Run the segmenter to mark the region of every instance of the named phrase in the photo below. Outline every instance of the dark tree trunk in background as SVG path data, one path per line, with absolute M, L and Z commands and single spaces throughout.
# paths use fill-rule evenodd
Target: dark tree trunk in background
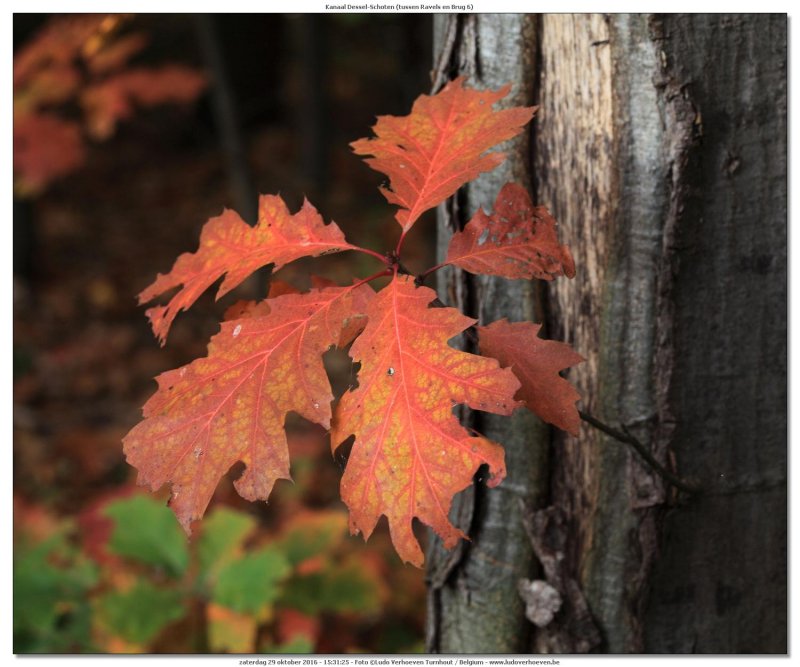
M 540 17 L 475 15 L 460 18 L 436 17 L 437 49 L 452 47 L 445 59 L 447 74 L 464 73 L 480 88 L 513 83 L 512 104 L 541 104 L 531 135 L 510 143 L 508 163 L 469 186 L 465 195 L 440 210 L 440 254 L 454 228 L 464 224 L 480 202 L 487 208 L 506 179 L 530 185 L 538 203 L 549 207 L 561 224 L 560 236 L 573 250 L 579 275 L 573 280 L 559 279 L 547 288 L 451 273 L 441 276 L 440 297 L 486 322 L 499 318 L 546 321 L 548 337 L 568 341 L 588 360 L 568 376 L 581 389 L 583 409 L 636 435 L 663 464 L 703 487 L 698 496 L 676 495 L 624 445 L 585 425 L 578 439 L 547 431 L 533 418 L 517 414 L 507 427 L 483 417 L 476 427 L 506 446 L 509 478 L 494 491 L 477 484 L 453 508 L 473 539 L 451 555 L 433 541 L 429 558 L 429 649 L 444 652 L 604 651 L 611 652 L 783 652 L 787 651 L 786 190 L 787 21 L 783 15 L 547 15 Z M 538 576 L 559 590 L 565 602 L 552 624 L 538 629 L 526 620 L 516 581 Z M 525 519 L 533 530 L 535 550 L 522 528 Z

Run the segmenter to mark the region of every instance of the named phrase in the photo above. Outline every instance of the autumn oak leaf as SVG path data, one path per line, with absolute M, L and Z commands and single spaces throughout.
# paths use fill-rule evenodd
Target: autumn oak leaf
M 499 320 L 485 327 L 478 327 L 480 350 L 482 354 L 498 360 L 503 367 L 510 367 L 521 384 L 517 397 L 523 401 L 528 408 L 543 420 L 577 436 L 580 424 L 580 417 L 575 404 L 581 396 L 570 383 L 559 375 L 560 371 L 586 360 L 568 345 L 561 342 L 541 339 L 537 337 L 542 325 L 528 322 L 510 323 L 506 320 Z
M 399 275 L 373 298 L 367 309 L 367 326 L 351 348 L 350 354 L 361 366 L 356 390 L 345 393 L 336 409 L 331 437 L 334 450 L 352 434 L 356 436 L 341 484 L 342 498 L 349 508 L 351 530 L 369 537 L 381 515 L 387 516 L 394 546 L 403 560 L 420 566 L 424 557 L 411 528 L 415 517 L 435 529 L 449 549 L 464 535 L 448 521 L 448 513 L 453 495 L 468 486 L 480 464 L 489 464 L 491 487 L 499 483 L 505 475 L 504 454 L 500 446 L 479 435 L 468 433 L 453 414 L 453 405 L 466 404 L 475 409 L 508 416 L 519 404 L 513 398 L 520 384 L 509 369 L 501 369 L 496 361 L 450 348 L 447 341 L 475 323 L 452 308 L 429 308 L 436 292 L 426 287 L 415 287 L 413 277 Z
M 169 274 L 159 276 L 139 297 L 142 304 L 174 290 L 167 303 L 147 310 L 154 332 L 163 345 L 176 314 L 189 307 L 220 278 L 219 299 L 263 265 L 279 268 L 297 259 L 350 250 L 363 251 L 382 263 L 381 270 L 345 288 L 313 276 L 308 294 L 275 280 L 265 301 L 240 301 L 228 308 L 219 333 L 212 338 L 206 357 L 157 377 L 159 389 L 144 407 L 144 420 L 124 438 L 127 461 L 139 469 L 139 481 L 155 489 L 172 484 L 171 506 L 186 531 L 202 516 L 221 477 L 238 461 L 246 467 L 234 486 L 245 500 L 267 499 L 277 479 L 289 479 L 289 451 L 284 424 L 290 411 L 330 431 L 332 451 L 353 443 L 341 482 L 341 497 L 349 509 L 349 531 L 370 537 L 381 517 L 386 516 L 393 544 L 402 560 L 421 567 L 425 557 L 413 531 L 415 520 L 432 527 L 449 549 L 466 535 L 448 519 L 453 497 L 472 483 L 477 470 L 486 465 L 488 486 L 498 485 L 506 474 L 503 447 L 459 423 L 456 406 L 507 416 L 523 404 L 549 422 L 575 434 L 578 429 L 577 392 L 559 373 L 583 360 L 568 345 L 538 339 L 539 325 L 501 321 L 479 329 L 481 355 L 453 348 L 447 343 L 477 322 L 437 302 L 435 291 L 421 285 L 425 276 L 448 263 L 470 272 L 519 279 L 576 275 L 570 251 L 558 242 L 556 222 L 544 208 L 534 206 L 526 189 L 510 183 L 501 188 L 491 214 L 480 209 L 462 231 L 453 236 L 445 262 L 416 277 L 405 274 L 400 253 L 404 236 L 422 214 L 455 193 L 462 185 L 500 164 L 505 156 L 490 149 L 521 132 L 536 108 L 492 109 L 511 90 L 479 91 L 466 88 L 461 77 L 435 95 L 418 97 L 408 117 L 379 116 L 374 137 L 353 142 L 353 150 L 390 179 L 382 194 L 399 208 L 395 217 L 403 229 L 395 250 L 383 254 L 349 244 L 336 223 L 327 224 L 308 201 L 293 215 L 279 196 L 261 196 L 257 224 L 251 227 L 230 209 L 205 224 L 197 251 L 180 255 Z M 333 346 L 346 348 L 358 368 L 357 384 L 335 401 L 321 356 Z M 315 553 L 297 557 L 297 571 L 308 577 L 326 574 L 324 561 Z M 392 278 L 377 294 L 366 284 L 382 277 Z
M 514 183 L 508 183 L 501 190 L 496 200 L 493 214 L 487 214 L 480 208 L 463 230 L 454 234 L 450 243 L 445 264 L 455 265 L 471 273 L 492 275 L 513 279 L 528 279 L 535 278 L 550 280 L 561 275 L 575 277 L 575 264 L 567 247 L 558 243 L 556 221 L 544 207 L 534 207 L 526 189 Z
M 253 300 L 241 300 L 236 302 L 227 308 L 223 316 L 224 321 L 269 315 L 271 308 L 270 304 L 272 299 L 287 294 L 299 294 L 302 292 L 291 284 L 284 281 L 273 278 L 269 282 L 269 289 L 267 299 L 259 301 Z
M 313 290 L 306 294 L 288 294 L 271 300 L 269 314 L 224 322 L 219 333 L 211 339 L 208 356 L 157 377 L 159 389 L 144 406 L 145 419 L 124 438 L 124 449 L 129 463 L 139 469 L 139 481 L 156 490 L 169 481 L 172 485 L 171 506 L 187 533 L 192 521 L 201 517 L 221 477 L 239 460 L 247 467 L 234 486 L 247 500 L 266 499 L 276 479 L 289 479 L 289 464 L 284 422 L 290 410 L 326 428 L 330 425 L 332 392 L 322 361 L 323 352 L 339 343 L 352 317 L 365 311 L 373 292 L 367 285 Z
M 302 257 L 314 256 L 354 249 L 345 239 L 343 233 L 335 223 L 325 224 L 317 210 L 306 200 L 300 210 L 292 216 L 280 196 L 262 195 L 259 202 L 258 223 L 254 227 L 245 223 L 236 212 L 228 209 L 219 216 L 208 220 L 201 233 L 199 248 L 195 253 L 185 253 L 177 259 L 171 271 L 165 275 L 159 274 L 154 283 L 139 294 L 139 303 L 145 303 L 176 287 L 182 287 L 165 306 L 156 306 L 147 311 L 154 332 L 163 346 L 176 313 L 190 307 L 211 284 L 225 275 L 217 294 L 218 299 L 238 285 L 257 269 L 273 263 L 276 270 L 286 264 Z
M 389 177 L 391 188 L 380 188 L 388 201 L 399 206 L 396 217 L 405 234 L 425 211 L 439 204 L 481 173 L 492 170 L 505 159 L 503 152 L 486 153 L 491 147 L 518 134 L 537 110 L 532 107 L 517 107 L 495 111 L 492 105 L 507 95 L 510 89 L 508 85 L 497 91 L 480 91 L 464 87 L 464 78 L 460 77 L 450 82 L 436 95 L 418 97 L 409 116 L 379 116 L 373 130 L 376 136 L 355 141 L 350 145 L 356 154 L 374 156 L 366 160 L 369 166 Z

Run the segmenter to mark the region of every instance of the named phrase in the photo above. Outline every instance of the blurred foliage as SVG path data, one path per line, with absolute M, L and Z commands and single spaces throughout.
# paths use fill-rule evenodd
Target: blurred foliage
M 17 540 L 13 563 L 13 578 L 14 646 L 15 652 L 69 652 L 77 646 L 90 647 L 91 611 L 87 593 L 96 586 L 98 579 L 97 567 L 70 543 L 68 522 L 58 523 L 36 508 L 28 511 L 27 518 L 31 523 L 28 531 Z
M 347 536 L 347 517 L 341 510 L 305 509 L 290 514 L 278 531 L 266 531 L 251 514 L 218 504 L 198 527 L 199 534 L 189 542 L 171 512 L 161 501 L 127 488 L 100 501 L 76 522 L 57 519 L 41 508 L 18 499 L 15 504 L 14 617 L 14 651 L 19 653 L 40 652 L 152 652 L 165 645 L 176 651 L 301 653 L 318 651 L 415 650 L 420 648 L 403 628 L 393 628 L 392 618 L 403 618 L 402 608 L 392 610 L 393 600 L 384 581 L 385 560 L 391 556 L 388 540 L 384 540 L 382 552 L 364 551 L 363 545 Z M 385 637 L 373 646 L 359 644 L 359 635 Z M 391 646 L 393 636 L 408 639 L 402 647 Z M 421 580 L 417 588 L 417 602 L 422 602 Z M 395 558 L 394 567 L 403 568 Z
M 105 508 L 104 514 L 114 520 L 114 526 L 108 545 L 110 552 L 161 568 L 173 575 L 179 575 L 184 572 L 188 563 L 188 553 L 185 537 L 179 527 L 175 525 L 174 518 L 168 508 L 159 503 L 153 503 L 144 495 L 129 499 L 114 501 Z
M 162 589 L 147 581 L 135 583 L 132 588 L 124 591 L 115 590 L 99 596 L 94 606 L 95 618 L 105 631 L 112 635 L 120 638 L 132 645 L 148 645 L 166 625 L 181 618 L 185 613 L 181 592 L 177 590 Z
M 128 61 L 146 47 L 148 39 L 144 32 L 128 32 L 131 16 L 94 14 L 85 16 L 70 15 L 53 18 L 15 54 L 13 84 L 15 193 L 24 196 L 38 195 L 53 181 L 81 167 L 86 159 L 85 138 L 102 141 L 112 136 L 119 121 L 129 119 L 137 108 L 151 107 L 167 103 L 185 103 L 193 101 L 206 86 L 205 77 L 192 68 L 174 64 L 157 67 L 131 67 Z

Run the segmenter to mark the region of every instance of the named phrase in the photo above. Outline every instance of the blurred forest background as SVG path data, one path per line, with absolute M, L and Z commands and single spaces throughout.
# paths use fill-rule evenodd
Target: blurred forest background
M 14 652 L 406 652 L 423 650 L 424 572 L 400 564 L 382 524 L 367 544 L 348 535 L 346 510 L 337 495 L 344 460 L 332 458 L 324 434 L 299 420 L 288 423 L 294 483 L 278 482 L 268 504 L 243 502 L 231 487 L 236 469 L 221 483 L 204 519 L 189 542 L 166 504 L 167 488 L 154 495 L 135 485 L 135 472 L 123 459 L 121 439 L 139 421 L 141 407 L 155 389 L 154 376 L 202 356 L 227 307 L 239 299 L 265 296 L 263 275 L 215 304 L 212 289 L 176 321 L 167 347 L 160 349 L 134 297 L 183 252 L 195 251 L 202 224 L 229 206 L 253 223 L 257 194 L 280 193 L 295 212 L 306 195 L 327 221 L 334 218 L 352 242 L 381 251 L 392 247 L 399 229 L 378 189 L 381 179 L 349 151 L 348 143 L 368 134 L 377 114 L 407 114 L 414 98 L 430 89 L 431 31 L 430 16 L 288 15 L 116 16 L 76 30 L 76 17 L 14 16 L 15 87 L 14 326 Z M 344 254 L 314 260 L 314 272 L 344 284 L 375 271 L 370 257 Z M 428 216 L 404 246 L 412 271 L 434 263 L 434 219 Z M 346 386 L 352 366 L 342 352 L 328 359 L 335 392 Z M 307 288 L 311 262 L 298 262 L 281 271 L 278 278 Z M 202 75 L 187 87 L 185 77 L 152 79 L 142 73 L 164 68 Z

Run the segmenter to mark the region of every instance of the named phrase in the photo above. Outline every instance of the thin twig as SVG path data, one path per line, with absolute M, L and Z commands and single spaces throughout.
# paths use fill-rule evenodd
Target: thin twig
M 418 286 L 423 285 L 425 280 L 429 275 L 442 268 L 448 265 L 448 262 L 443 262 L 432 267 L 424 271 L 416 277 L 416 281 L 415 281 Z
M 350 246 L 349 249 L 355 251 L 370 255 L 388 266 L 390 264 L 390 260 L 386 256 L 379 253 L 370 249 L 357 246 Z
M 700 488 L 683 480 L 666 469 L 637 438 L 630 434 L 627 430 L 621 431 L 607 425 L 591 415 L 583 411 L 578 411 L 581 419 L 597 429 L 623 443 L 630 445 L 639 455 L 650 468 L 671 485 L 690 494 L 696 494 L 700 492 Z
M 354 289 L 364 284 L 372 281 L 378 278 L 386 276 L 392 275 L 392 268 L 387 268 L 383 270 L 363 279 L 362 279 L 350 286 L 350 289 Z

